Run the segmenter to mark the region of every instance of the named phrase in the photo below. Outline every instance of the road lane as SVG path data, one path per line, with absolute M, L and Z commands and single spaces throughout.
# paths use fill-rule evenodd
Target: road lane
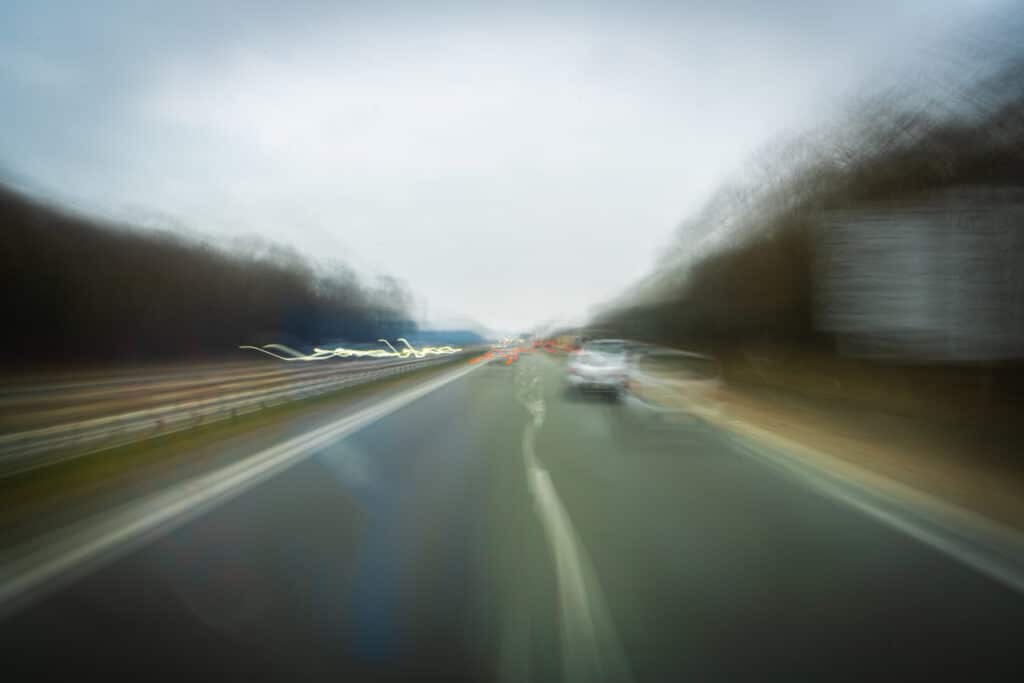
M 660 416 L 631 401 L 619 403 L 567 394 L 557 360 L 525 356 L 509 367 L 491 364 L 439 390 L 0 624 L 4 662 L 8 668 L 35 675 L 61 669 L 137 672 L 174 679 L 209 671 L 226 680 L 394 679 L 541 681 L 571 678 L 574 670 L 563 654 L 573 647 L 565 589 L 556 563 L 567 556 L 556 547 L 524 453 L 524 435 L 533 428 L 532 456 L 563 513 L 557 522 L 574 541 L 587 604 L 596 616 L 599 645 L 590 680 L 882 679 L 901 680 L 959 672 L 977 679 L 1020 678 L 1018 649 L 1024 605 L 1020 597 L 921 544 L 806 488 L 737 450 L 727 437 L 688 419 Z M 606 652 L 617 646 L 624 661 L 609 669 Z
M 971 678 L 1020 680 L 1019 648 L 1024 602 L 1020 596 L 925 546 L 815 492 L 737 450 L 727 436 L 686 417 L 657 414 L 632 401 L 619 405 L 592 399 L 568 399 L 554 371 L 549 369 L 549 427 L 537 442 L 537 452 L 551 472 L 583 542 L 588 549 L 638 680 L 781 680 L 945 677 L 956 670 Z
M 2 624 L 5 661 L 14 666 L 158 671 L 170 678 L 210 670 L 240 678 L 333 680 L 339 673 L 405 678 L 419 671 L 446 672 L 449 680 L 480 678 L 474 652 L 483 651 L 488 627 L 472 628 L 472 620 L 484 621 L 485 606 L 469 608 L 480 595 L 496 602 L 496 596 L 472 588 L 478 576 L 480 509 L 492 480 L 483 481 L 485 460 L 516 462 L 522 413 L 509 390 L 507 369 L 481 369 L 482 381 L 452 383 L 196 520 Z

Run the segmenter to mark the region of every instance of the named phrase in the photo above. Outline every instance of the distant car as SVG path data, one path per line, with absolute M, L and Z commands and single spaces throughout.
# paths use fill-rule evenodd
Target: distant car
M 570 355 L 567 367 L 569 384 L 573 389 L 608 393 L 617 397 L 624 392 L 628 381 L 628 358 L 625 344 L 622 340 L 606 339 L 586 342 L 579 351 Z

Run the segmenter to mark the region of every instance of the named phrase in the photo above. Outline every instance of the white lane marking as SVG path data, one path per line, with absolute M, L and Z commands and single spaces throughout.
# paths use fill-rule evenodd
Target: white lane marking
M 630 681 L 632 677 L 595 573 L 547 470 L 541 466 L 536 457 L 536 435 L 544 422 L 546 411 L 541 380 L 534 368 L 517 372 L 518 396 L 530 415 L 523 432 L 522 450 L 527 473 L 527 483 L 554 559 L 559 598 L 563 678 L 571 682 Z
M 31 544 L 34 548 L 9 562 L 0 562 L 0 617 L 16 609 L 49 585 L 126 551 L 145 541 L 179 526 L 356 431 L 363 428 L 476 369 L 479 365 L 470 365 L 391 397 L 315 430 L 303 434 L 216 471 L 179 484 L 162 492 L 82 521 Z
M 866 486 L 838 472 L 833 472 L 789 453 L 775 449 L 734 432 L 734 442 L 741 446 L 740 451 L 748 455 L 771 463 L 819 493 L 846 505 L 932 548 L 1019 593 L 1024 594 L 1024 536 L 1012 530 L 1005 530 L 982 518 L 962 513 L 937 500 L 888 482 L 889 487 L 901 493 L 889 494 Z M 752 432 L 762 432 L 754 428 L 748 428 Z
M 932 530 L 907 518 L 885 510 L 861 498 L 837 490 L 833 487 L 829 487 L 833 496 L 886 524 L 939 551 L 1018 592 L 1024 595 L 1024 576 L 1019 565 L 1009 562 L 1006 558 L 995 555 L 983 549 L 977 549 L 959 539 L 937 530 Z
M 833 461 L 833 456 L 755 426 L 726 418 L 717 409 L 707 410 L 693 401 L 687 410 L 732 435 L 744 454 L 769 462 L 820 494 L 836 500 L 990 578 L 1018 593 L 1024 594 L 1024 534 L 975 513 L 967 511 L 924 492 L 866 472 L 855 475 L 845 474 L 818 463 Z M 641 381 L 670 388 L 671 383 L 638 372 Z M 800 455 L 813 452 L 813 459 Z

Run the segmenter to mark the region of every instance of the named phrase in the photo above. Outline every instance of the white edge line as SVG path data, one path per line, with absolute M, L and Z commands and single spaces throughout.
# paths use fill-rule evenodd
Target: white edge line
M 755 434 L 744 433 L 727 424 L 722 424 L 716 415 L 706 416 L 690 411 L 695 416 L 733 438 L 745 454 L 776 466 L 818 493 L 854 508 L 860 512 L 936 550 L 1020 594 L 1024 594 L 1024 536 L 990 520 L 960 510 L 920 492 L 914 492 L 914 497 L 926 502 L 914 503 L 908 495 L 896 496 L 876 489 L 766 443 Z M 644 377 L 653 383 L 664 384 L 650 377 Z
M 820 494 L 852 507 L 864 514 L 932 548 L 1019 593 L 1024 595 L 1024 566 L 1011 555 L 1019 554 L 1010 549 L 1010 553 L 1001 552 L 979 538 L 979 530 L 955 528 L 952 520 L 938 518 L 923 508 L 917 509 L 908 502 L 885 495 L 839 474 L 828 471 L 734 432 L 733 437 L 744 453 L 779 467 Z M 872 499 L 880 499 L 891 508 Z
M 70 528 L 54 533 L 60 537 L 0 568 L 0 619 L 16 611 L 63 578 L 71 578 L 78 571 L 94 568 L 103 559 L 111 559 L 160 533 L 165 533 L 242 493 L 286 468 L 298 463 L 314 453 L 363 428 L 476 369 L 481 364 L 474 364 L 403 392 L 322 427 L 261 451 L 245 459 L 211 473 L 180 483 L 167 490 L 75 524 Z

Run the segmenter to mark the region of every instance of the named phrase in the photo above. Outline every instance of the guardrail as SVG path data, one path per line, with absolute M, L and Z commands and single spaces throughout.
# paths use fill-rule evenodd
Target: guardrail
M 393 362 L 320 376 L 304 373 L 296 377 L 297 381 L 261 389 L 236 392 L 221 396 L 176 402 L 165 405 L 0 435 L 0 477 L 6 477 L 122 445 L 165 435 L 291 402 L 308 398 L 346 387 L 374 381 L 431 365 L 452 360 L 454 356 L 439 356 L 430 358 Z

